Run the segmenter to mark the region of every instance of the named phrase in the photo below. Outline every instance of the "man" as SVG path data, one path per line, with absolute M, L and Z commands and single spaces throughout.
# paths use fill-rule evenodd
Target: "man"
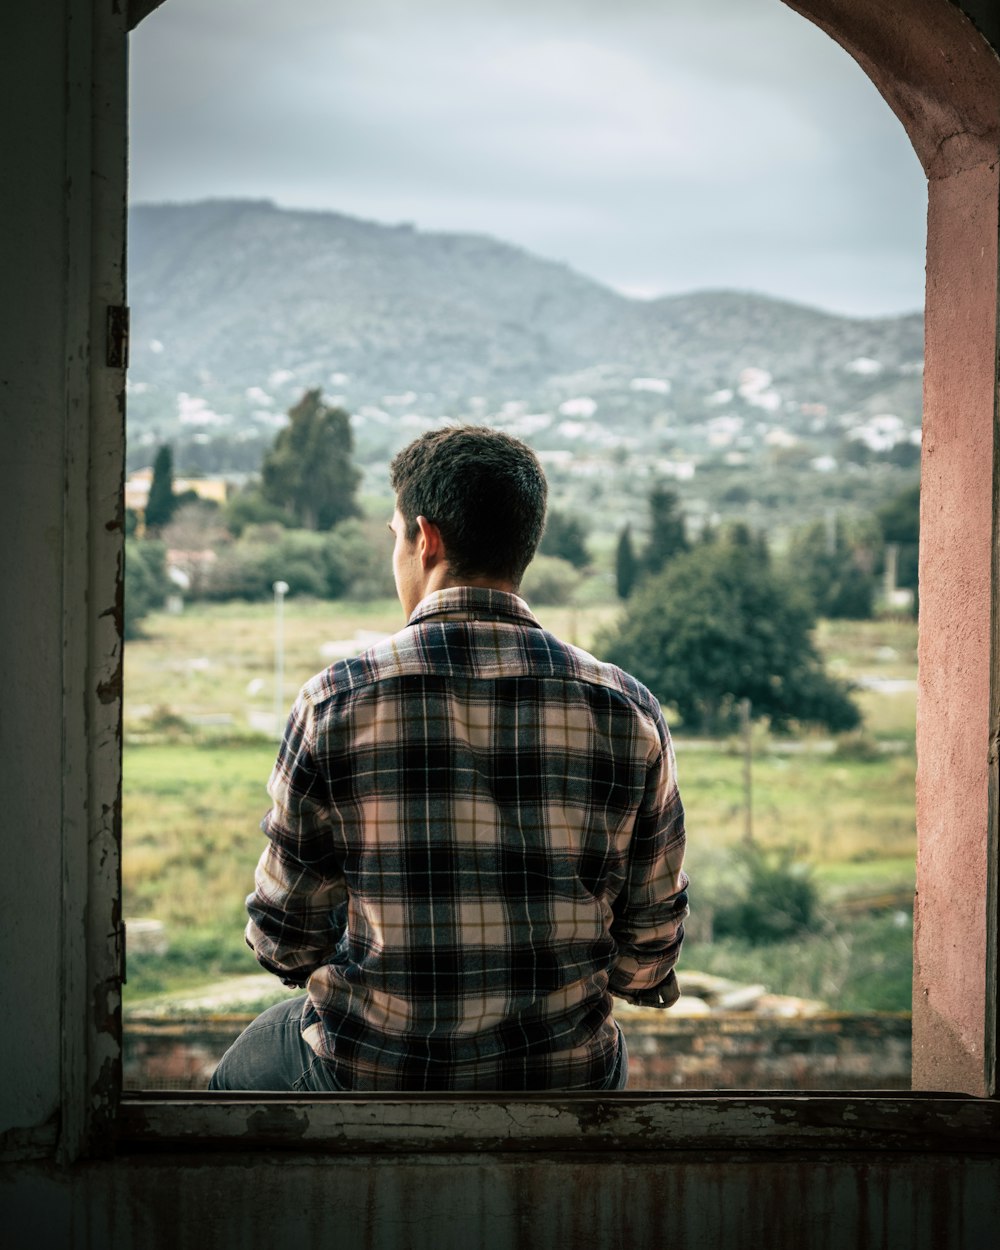
M 674 973 L 687 909 L 683 817 L 669 736 L 656 701 L 638 681 L 543 631 L 516 592 L 543 531 L 547 483 L 536 457 L 523 443 L 488 428 L 457 427 L 424 434 L 394 458 L 393 570 L 408 626 L 354 660 L 340 661 L 305 685 L 294 707 L 268 789 L 274 804 L 262 826 L 269 840 L 257 870 L 246 937 L 262 966 L 308 992 L 262 1013 L 224 1057 L 211 1083 L 215 1089 L 374 1090 L 598 1090 L 624 1087 L 628 1072 L 624 1041 L 611 1013 L 611 996 L 666 1007 L 678 997 Z

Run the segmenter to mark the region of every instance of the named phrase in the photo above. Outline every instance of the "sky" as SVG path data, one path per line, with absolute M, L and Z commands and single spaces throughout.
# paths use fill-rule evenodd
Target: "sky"
M 922 308 L 926 201 L 925 179 L 905 133 L 863 72 L 831 39 L 777 0 L 366 0 L 289 0 L 167 0 L 131 36 L 131 198 L 136 204 L 227 197 L 267 198 L 285 207 L 327 209 L 385 223 L 410 222 L 420 229 L 486 233 L 558 262 L 641 298 L 713 288 L 753 290 L 852 315 L 879 316 Z

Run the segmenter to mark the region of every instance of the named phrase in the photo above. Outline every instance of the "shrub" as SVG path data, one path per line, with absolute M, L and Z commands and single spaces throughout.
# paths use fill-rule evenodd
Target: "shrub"
M 739 884 L 730 899 L 717 907 L 714 916 L 714 935 L 720 938 L 734 937 L 756 945 L 780 942 L 817 927 L 818 894 L 809 866 L 796 861 L 791 847 L 765 848 L 752 844 L 735 850 L 734 857 L 739 876 Z
M 223 510 L 224 521 L 230 532 L 238 537 L 250 526 L 270 523 L 290 527 L 294 522 L 288 510 L 264 499 L 257 486 L 246 488 L 230 497 Z
M 568 603 L 581 580 L 580 575 L 573 565 L 561 558 L 537 554 L 525 572 L 520 593 L 529 603 L 541 606 L 560 606 Z
M 864 763 L 870 763 L 879 760 L 881 756 L 877 742 L 866 732 L 860 730 L 838 736 L 834 751 L 835 759 Z
M 364 519 L 350 519 L 340 523 L 327 538 L 326 557 L 326 574 L 329 595 L 334 598 L 347 597 L 361 601 L 390 597 L 395 594 L 391 557 L 391 537 L 383 521 Z
M 322 535 L 304 531 L 284 530 L 277 524 L 248 526 L 239 540 L 222 548 L 205 579 L 204 594 L 206 598 L 220 600 L 239 598 L 250 600 L 266 599 L 272 595 L 274 582 L 281 579 L 287 583 L 291 594 L 324 597 L 327 593 L 326 538 Z
M 161 609 L 170 591 L 170 584 L 167 576 L 165 547 L 161 542 L 126 539 L 125 550 L 124 621 L 124 636 L 127 641 L 141 636 L 140 622 L 149 612 Z
M 680 976 L 683 985 L 683 965 L 745 983 L 763 983 L 770 992 L 824 1001 L 842 1012 L 908 1012 L 911 1007 L 913 935 L 909 916 L 891 912 L 855 918 L 813 934 L 801 935 L 794 941 L 754 946 L 734 938 L 721 939 L 709 945 L 685 946 Z

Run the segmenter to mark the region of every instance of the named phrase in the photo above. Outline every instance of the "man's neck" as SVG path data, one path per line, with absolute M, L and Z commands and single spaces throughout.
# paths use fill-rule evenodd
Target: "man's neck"
M 471 587 L 479 589 L 492 590 L 510 594 L 517 594 L 517 587 L 512 582 L 491 577 L 465 576 L 455 577 L 446 566 L 431 571 L 424 589 L 424 597 L 437 591 L 460 587 Z

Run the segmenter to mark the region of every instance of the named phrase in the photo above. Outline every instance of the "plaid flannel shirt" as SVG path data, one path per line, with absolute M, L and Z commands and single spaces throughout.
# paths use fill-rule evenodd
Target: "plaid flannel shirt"
M 402 631 L 352 660 L 338 662 L 306 684 L 293 708 L 269 786 L 273 807 L 261 825 L 268 839 L 249 899 L 247 939 L 262 965 L 291 984 L 306 984 L 302 1034 L 345 1090 L 602 1089 L 614 1069 L 619 1045 L 610 996 L 662 1007 L 678 997 L 673 974 L 687 911 L 683 818 L 671 742 L 656 701 L 640 682 L 543 631 L 521 598 L 498 591 L 453 587 L 424 598 Z

